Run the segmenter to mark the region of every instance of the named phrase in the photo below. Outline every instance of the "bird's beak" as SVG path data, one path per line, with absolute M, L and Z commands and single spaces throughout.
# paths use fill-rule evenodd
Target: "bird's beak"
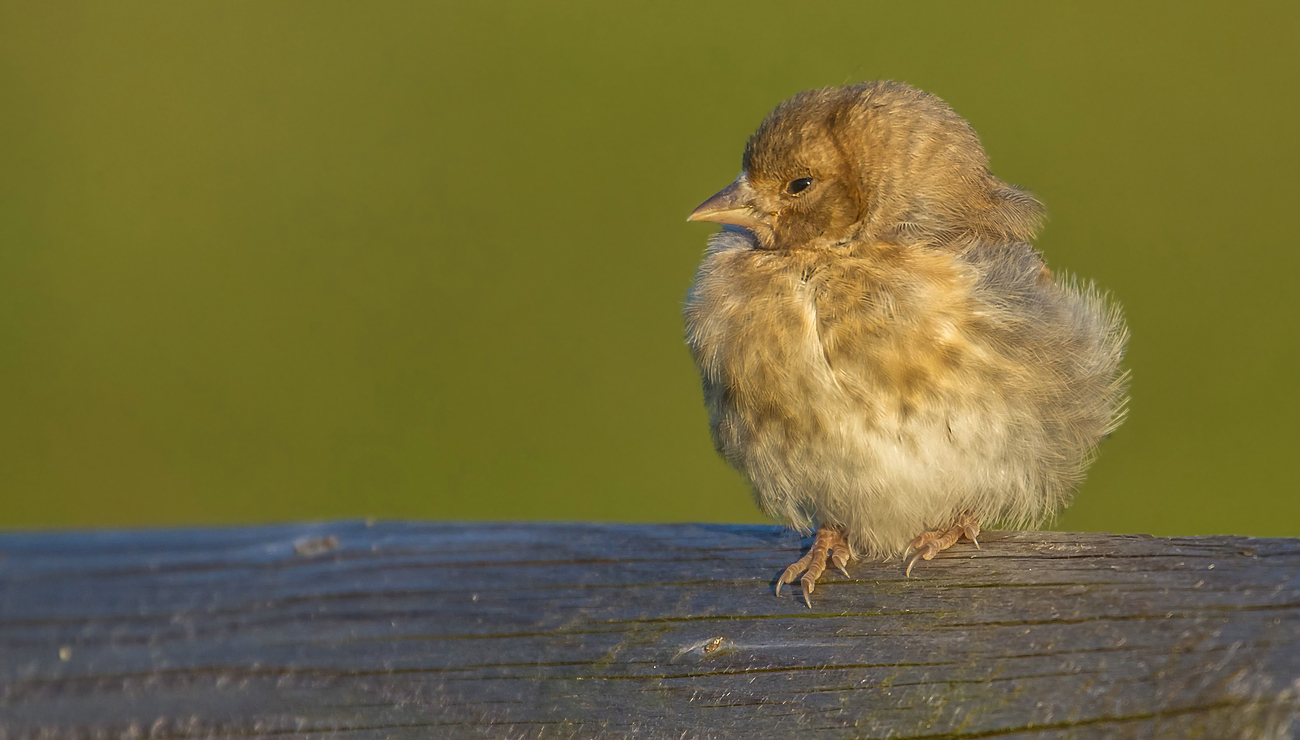
M 756 207 L 756 195 L 746 176 L 743 172 L 736 180 L 698 206 L 688 217 L 687 221 L 707 221 L 744 227 L 755 233 L 771 231 L 769 215 Z

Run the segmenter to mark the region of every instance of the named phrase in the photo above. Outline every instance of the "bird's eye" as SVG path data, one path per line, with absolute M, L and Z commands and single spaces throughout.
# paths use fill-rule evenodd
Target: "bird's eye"
M 790 181 L 787 186 L 786 191 L 790 194 L 798 194 L 811 186 L 813 182 L 813 178 L 808 177 L 804 177 Z

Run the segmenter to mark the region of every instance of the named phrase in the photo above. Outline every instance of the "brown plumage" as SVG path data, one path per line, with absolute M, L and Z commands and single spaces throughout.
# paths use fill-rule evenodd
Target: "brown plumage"
M 964 536 L 974 540 L 982 523 L 1035 527 L 1068 502 L 1098 444 L 1123 420 L 1126 382 L 1119 366 L 1128 334 L 1118 307 L 1091 287 L 1052 274 L 1032 244 L 1043 210 L 1033 196 L 992 176 L 974 129 L 938 98 L 895 81 L 803 92 L 774 109 L 747 143 L 740 177 L 697 209 L 690 218 L 727 224 L 710 242 L 685 306 L 688 343 L 701 374 L 716 448 L 750 483 L 764 512 L 801 531 L 819 530 L 813 549 L 778 579 L 778 589 L 801 574 L 805 600 L 829 561 L 842 569 L 855 552 L 879 558 L 914 551 L 908 571 L 918 558 L 929 559 Z

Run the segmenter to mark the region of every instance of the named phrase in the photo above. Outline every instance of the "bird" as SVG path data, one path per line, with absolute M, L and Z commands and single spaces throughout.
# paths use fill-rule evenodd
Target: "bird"
M 906 573 L 965 538 L 977 548 L 981 526 L 1036 529 L 1068 503 L 1102 441 L 1120 425 L 1127 412 L 1128 372 L 1121 367 L 1129 334 L 1120 305 L 1090 282 L 1053 272 L 1033 243 L 1046 211 L 1030 192 L 996 178 L 974 128 L 938 97 L 901 82 L 882 80 L 804 91 L 781 103 L 765 117 L 744 148 L 741 174 L 687 217 L 722 225 L 710 239 L 683 306 L 686 340 L 700 376 L 715 449 L 746 479 L 762 512 L 805 535 L 816 533 L 810 550 L 776 577 L 775 593 L 798 577 L 806 605 L 828 564 L 845 573 L 854 558 L 902 558 Z

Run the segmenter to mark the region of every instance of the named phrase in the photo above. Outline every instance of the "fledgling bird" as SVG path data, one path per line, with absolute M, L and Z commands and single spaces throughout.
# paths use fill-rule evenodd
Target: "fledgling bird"
M 750 483 L 764 512 L 803 532 L 817 531 L 813 547 L 778 578 L 777 591 L 800 576 L 805 602 L 829 562 L 843 570 L 854 555 L 909 557 L 905 573 L 965 537 L 976 545 L 981 523 L 1034 528 L 1066 503 L 1102 440 L 1119 425 L 1125 414 L 1127 375 L 1119 369 L 1128 334 L 1119 308 L 1093 287 L 1053 275 L 1032 244 L 1044 211 L 1034 196 L 993 176 L 974 129 L 937 97 L 898 82 L 878 81 L 800 93 L 771 112 L 748 141 L 739 178 L 698 207 L 688 219 L 726 225 L 710 242 L 684 308 L 688 343 L 699 370 L 716 448 Z

